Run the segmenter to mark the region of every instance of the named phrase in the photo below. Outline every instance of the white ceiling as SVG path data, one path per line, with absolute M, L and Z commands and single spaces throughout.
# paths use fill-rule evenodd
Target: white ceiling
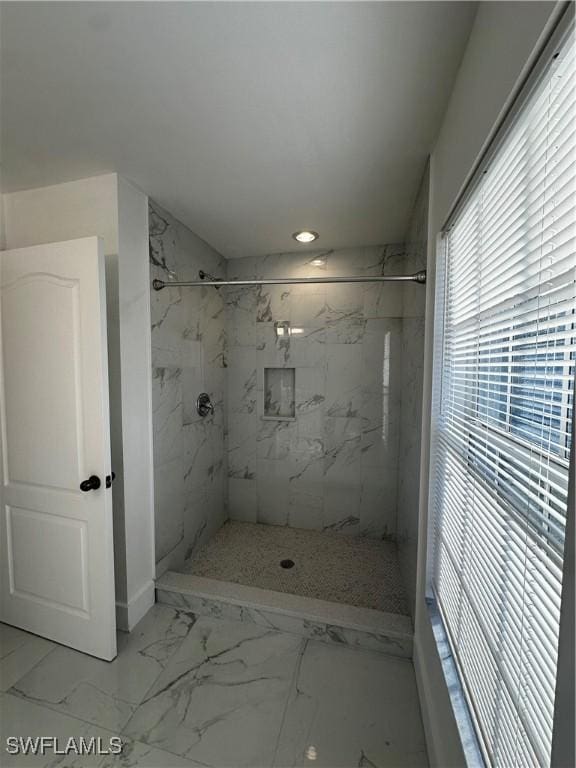
M 123 174 L 228 258 L 295 249 L 291 233 L 305 226 L 319 231 L 322 248 L 399 241 L 404 237 L 411 205 L 445 108 L 473 18 L 475 3 L 457 2 L 83 3 L 3 3 L 1 10 L 2 129 L 3 191 L 46 185 L 111 171 Z

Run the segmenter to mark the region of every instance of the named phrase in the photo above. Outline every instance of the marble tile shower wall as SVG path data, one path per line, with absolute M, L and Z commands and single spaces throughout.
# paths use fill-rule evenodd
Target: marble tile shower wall
M 155 490 L 156 556 L 158 575 L 168 568 L 179 568 L 192 550 L 219 528 L 226 518 L 226 487 L 227 479 L 225 437 L 225 308 L 222 293 L 211 288 L 168 289 L 151 293 L 152 330 L 153 421 Z M 188 280 L 197 279 L 199 268 L 224 275 L 226 263 L 222 257 L 161 207 L 151 201 L 149 211 L 150 259 L 151 278 Z M 215 414 L 203 419 L 196 414 L 195 405 L 196 396 L 203 391 L 209 392 L 215 405 Z
M 421 439 L 425 309 L 426 292 L 421 285 L 404 285 L 402 333 L 402 366 L 401 377 L 402 395 L 400 425 L 397 532 L 400 565 L 409 603 L 413 615 L 416 592 L 417 549 L 418 539 L 420 457 Z M 429 169 L 426 168 L 412 213 L 406 244 L 405 274 L 413 273 L 426 268 L 429 184 Z
M 394 539 L 397 532 L 397 488 L 402 376 L 403 291 L 396 283 L 373 284 L 265 286 L 228 290 L 226 297 L 228 350 L 228 500 L 230 517 L 234 519 Z M 285 254 L 228 261 L 228 277 L 232 279 L 289 276 L 381 275 L 404 272 L 404 247 L 398 244 L 378 247 L 356 248 L 319 253 Z M 295 368 L 295 420 L 264 419 L 264 368 Z M 277 335 L 275 323 L 290 323 L 290 334 Z M 310 263 L 314 258 L 323 261 L 318 267 Z

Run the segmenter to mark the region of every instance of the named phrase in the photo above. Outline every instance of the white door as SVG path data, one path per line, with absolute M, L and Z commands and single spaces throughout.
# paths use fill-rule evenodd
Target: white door
M 112 491 L 106 487 L 106 476 L 111 476 L 109 426 L 105 274 L 101 240 L 89 238 L 0 252 L 0 419 L 1 423 L 0 546 L 0 620 L 109 661 L 116 655 L 112 517 Z

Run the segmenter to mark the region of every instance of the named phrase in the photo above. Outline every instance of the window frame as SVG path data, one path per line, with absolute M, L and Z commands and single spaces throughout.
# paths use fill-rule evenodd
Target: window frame
M 443 340 L 445 331 L 447 282 L 446 278 L 448 230 L 478 186 L 487 168 L 506 140 L 524 106 L 547 73 L 549 64 L 565 41 L 574 33 L 574 10 L 570 3 L 564 3 L 552 30 L 543 44 L 534 64 L 517 88 L 514 98 L 502 119 L 495 125 L 485 149 L 479 157 L 437 237 L 434 250 L 436 265 L 436 290 L 432 293 L 433 308 L 432 368 L 434 372 L 445 364 Z M 441 404 L 444 377 L 431 376 L 429 453 L 426 459 L 429 471 L 426 494 L 428 515 L 424 592 L 429 615 L 463 748 L 469 765 L 491 764 L 480 735 L 481 731 L 469 693 L 461 678 L 457 667 L 446 652 L 446 642 L 454 653 L 455 646 L 434 594 L 433 583 L 436 556 L 435 547 L 435 519 L 432 500 L 433 459 L 437 451 L 438 419 L 442 418 Z M 562 718 L 556 712 L 558 697 L 566 701 L 566 691 L 574 690 L 573 673 L 573 633 L 566 626 L 574 623 L 574 548 L 571 539 L 564 551 L 563 567 L 564 577 L 562 585 L 559 646 L 552 746 L 552 766 L 564 765 L 556 761 L 559 754 L 570 754 L 575 747 Z M 573 384 L 572 392 L 562 398 L 560 405 L 562 417 L 566 416 L 571 397 L 573 421 L 571 447 L 564 446 L 563 456 L 550 457 L 551 461 L 569 470 L 566 538 L 574 537 L 574 490 L 576 483 L 576 390 Z M 510 426 L 511 390 L 522 386 L 513 382 L 508 376 L 505 429 L 482 421 L 483 427 L 517 444 L 520 450 L 534 449 L 534 445 L 513 432 Z M 562 363 L 564 376 L 574 364 L 576 355 L 572 352 Z M 576 334 L 576 314 L 566 318 Z M 512 327 L 509 342 L 516 336 Z

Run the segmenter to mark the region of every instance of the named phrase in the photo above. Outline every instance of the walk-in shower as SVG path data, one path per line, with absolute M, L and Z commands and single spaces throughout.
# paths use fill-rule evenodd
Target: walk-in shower
M 291 595 L 290 611 L 299 609 L 292 597 L 302 598 L 301 611 L 310 617 L 313 606 L 351 607 L 388 615 L 409 616 L 414 597 L 416 520 L 422 357 L 424 336 L 426 199 L 424 182 L 405 243 L 322 251 L 318 250 L 225 260 L 155 203 L 150 206 L 150 230 L 156 530 L 159 595 L 172 585 L 195 584 L 196 597 L 216 596 L 242 605 L 234 586 L 251 590 L 249 603 L 262 595 Z

